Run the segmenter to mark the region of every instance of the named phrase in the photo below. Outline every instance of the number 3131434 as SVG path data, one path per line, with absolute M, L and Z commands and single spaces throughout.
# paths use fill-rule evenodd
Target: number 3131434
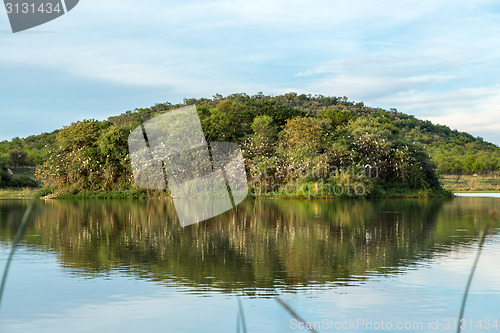
M 50 2 L 37 4 L 31 3 L 11 3 L 7 2 L 5 5 L 8 14 L 14 13 L 17 14 L 24 14 L 45 13 L 49 14 L 54 13 L 59 13 L 63 11 L 61 8 L 60 3 L 54 5 Z

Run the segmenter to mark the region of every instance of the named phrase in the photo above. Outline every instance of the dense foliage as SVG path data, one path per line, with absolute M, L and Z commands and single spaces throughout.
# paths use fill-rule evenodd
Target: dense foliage
M 45 184 L 56 189 L 69 190 L 75 192 L 89 190 L 102 190 L 106 191 L 115 190 L 127 190 L 132 184 L 130 164 L 128 157 L 127 139 L 131 129 L 128 124 L 116 126 L 108 122 L 101 122 L 93 120 L 86 120 L 71 125 L 60 130 L 56 138 L 56 148 L 50 152 L 47 161 L 37 169 L 37 175 Z
M 480 139 L 400 113 L 393 109 L 389 111 L 367 107 L 362 103 L 351 102 L 345 97 L 332 97 L 289 94 L 275 96 L 235 94 L 224 97 L 218 94 L 211 99 L 185 99 L 183 104 L 160 103 L 150 108 L 137 109 L 103 121 L 87 120 L 75 123 L 58 131 L 21 139 L 0 142 L 0 162 L 9 167 L 37 165 L 37 177 L 46 185 L 59 191 L 75 193 L 83 191 L 118 191 L 135 189 L 127 149 L 128 135 L 133 128 L 154 117 L 184 105 L 196 104 L 204 132 L 208 141 L 224 141 L 237 142 L 242 148 L 253 190 L 261 194 L 286 189 L 310 195 L 328 196 L 341 190 L 344 196 L 363 190 L 363 195 L 376 194 L 391 188 L 424 189 L 440 189 L 434 169 L 442 173 L 495 173 L 500 166 L 500 149 Z
M 24 175 L 15 176 L 9 168 L 0 160 L 0 188 L 11 187 L 17 187 L 21 188 L 28 187 L 37 187 L 38 183 L 31 177 Z
M 0 162 L 5 165 L 7 165 L 12 168 L 19 166 L 34 166 L 42 164 L 46 159 L 50 150 L 52 149 L 58 130 L 51 133 L 45 133 L 38 135 L 33 135 L 23 139 L 17 137 L 9 141 L 4 141 L 0 142 Z

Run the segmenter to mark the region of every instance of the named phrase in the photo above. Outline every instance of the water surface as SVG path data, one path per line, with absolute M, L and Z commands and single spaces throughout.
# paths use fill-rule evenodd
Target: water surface
M 500 211 L 500 198 L 461 197 L 452 199 L 413 200 L 338 201 L 247 200 L 234 211 L 196 225 L 180 228 L 171 202 L 158 200 L 99 201 L 94 200 L 38 202 L 12 266 L 0 314 L 0 332 L 89 332 L 94 331 L 125 332 L 236 332 L 237 298 L 241 299 L 249 332 L 286 332 L 301 331 L 298 325 L 275 300 L 278 295 L 306 320 L 316 324 L 319 331 L 369 332 L 376 331 L 429 331 L 437 324 L 439 331 L 455 331 L 453 322 L 457 317 L 464 287 L 478 246 L 478 234 L 483 225 L 489 223 L 495 232 L 488 236 L 473 283 L 466 310 L 467 332 L 483 332 L 488 321 L 492 332 L 495 320 L 499 320 L 500 292 L 498 254 L 500 250 L 500 238 L 496 234 L 500 225 L 496 213 Z M 0 255 L 2 270 L 27 202 L 19 200 L 1 200 L 0 205 Z

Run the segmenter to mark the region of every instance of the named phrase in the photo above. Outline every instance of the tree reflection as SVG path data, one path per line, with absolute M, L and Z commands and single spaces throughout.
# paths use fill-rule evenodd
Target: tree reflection
M 418 262 L 473 239 L 479 226 L 473 222 L 476 217 L 487 218 L 490 211 L 500 208 L 496 200 L 469 200 L 457 199 L 350 201 L 247 200 L 237 210 L 185 228 L 180 227 L 171 200 L 93 201 L 69 201 L 63 200 L 39 202 L 27 229 L 23 244 L 41 251 L 54 251 L 68 271 L 79 275 L 92 276 L 117 272 L 140 278 L 164 282 L 177 281 L 192 291 L 206 288 L 228 292 L 243 290 L 260 294 L 272 293 L 279 289 L 292 290 L 306 286 L 314 288 L 329 284 L 353 284 L 374 275 L 395 274 Z M 22 201 L 0 201 L 0 243 L 6 246 L 14 234 L 26 203 Z

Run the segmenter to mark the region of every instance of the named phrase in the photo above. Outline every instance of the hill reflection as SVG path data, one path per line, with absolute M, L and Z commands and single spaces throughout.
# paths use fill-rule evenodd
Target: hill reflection
M 327 284 L 355 284 L 373 275 L 396 274 L 425 259 L 452 249 L 456 245 L 470 242 L 478 232 L 477 218 L 490 219 L 490 211 L 500 208 L 497 201 L 462 198 L 447 200 L 310 201 L 247 200 L 237 210 L 182 229 L 178 223 L 172 202 L 163 200 L 125 201 L 71 201 L 61 200 L 38 203 L 22 245 L 40 251 L 54 251 L 62 264 L 70 273 L 92 277 L 97 275 L 117 273 L 166 283 L 174 281 L 186 287 L 188 291 L 218 290 L 224 292 L 244 291 L 248 293 L 271 294 L 277 289 L 319 288 Z M 25 201 L 0 201 L 0 243 L 5 246 L 13 237 L 26 205 Z

